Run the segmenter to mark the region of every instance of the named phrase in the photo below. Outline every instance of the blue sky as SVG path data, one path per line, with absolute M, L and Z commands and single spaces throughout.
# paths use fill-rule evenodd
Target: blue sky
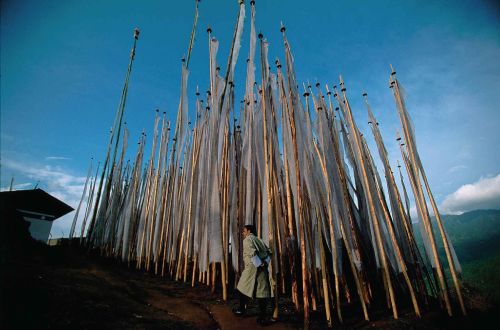
M 443 211 L 455 213 L 477 208 L 500 208 L 500 45 L 500 9 L 496 1 L 306 1 L 256 1 L 256 25 L 270 43 L 270 59 L 284 59 L 280 23 L 284 22 L 294 55 L 298 80 L 334 84 L 343 75 L 356 119 L 373 147 L 361 94 L 365 90 L 378 121 L 393 165 L 401 158 L 394 138 L 399 125 L 388 81 L 390 71 L 389 64 L 394 65 L 408 96 L 408 109 L 414 121 L 419 151 L 433 191 Z M 152 134 L 155 108 L 166 111 L 171 121 L 175 122 L 180 86 L 180 58 L 186 53 L 193 15 L 194 1 L 62 1 L 6 0 L 1 2 L 1 83 L 0 118 L 1 188 L 7 188 L 13 176 L 16 188 L 33 188 L 35 184 L 76 207 L 82 190 L 90 157 L 103 160 L 108 137 L 123 85 L 134 27 L 141 29 L 130 85 L 125 117 L 131 134 L 129 156 L 133 158 L 135 143 L 143 130 Z M 237 1 L 203 0 L 200 4 L 200 15 L 196 41 L 190 65 L 189 88 L 192 97 L 198 84 L 203 92 L 208 86 L 208 53 L 206 29 L 209 24 L 220 43 L 219 60 L 224 69 L 238 9 Z M 242 98 L 249 29 L 249 1 L 247 1 L 247 18 L 236 76 L 237 97 Z M 53 235 L 67 234 L 69 216 L 54 225 Z

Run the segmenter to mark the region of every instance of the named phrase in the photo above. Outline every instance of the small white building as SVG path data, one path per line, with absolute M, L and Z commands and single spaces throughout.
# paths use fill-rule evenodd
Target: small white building
M 4 219 L 7 221 L 17 221 L 21 218 L 28 223 L 30 235 L 35 239 L 47 243 L 52 226 L 54 220 L 72 211 L 73 208 L 51 195 L 41 189 L 33 189 L 31 190 L 26 190 L 8 191 L 0 192 L 1 217 L 11 217 L 14 219 Z
M 32 237 L 38 241 L 47 242 L 49 237 L 53 222 L 56 216 L 47 214 L 36 212 L 20 209 L 17 210 L 29 224 L 29 230 Z

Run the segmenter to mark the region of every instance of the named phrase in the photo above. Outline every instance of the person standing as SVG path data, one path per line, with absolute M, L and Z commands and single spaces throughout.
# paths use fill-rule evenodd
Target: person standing
M 255 235 L 255 227 L 252 225 L 245 225 L 242 231 L 243 239 L 243 254 L 244 268 L 237 286 L 240 298 L 240 303 L 239 308 L 235 309 L 234 313 L 239 316 L 244 315 L 246 310 L 246 304 L 249 298 L 256 298 L 259 306 L 259 316 L 257 321 L 262 324 L 267 322 L 267 303 L 268 299 L 273 297 L 272 286 L 271 279 L 269 275 L 269 266 L 271 251 L 262 240 Z

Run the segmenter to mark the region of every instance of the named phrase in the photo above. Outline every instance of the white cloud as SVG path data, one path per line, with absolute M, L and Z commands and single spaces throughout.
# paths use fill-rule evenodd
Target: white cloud
M 451 167 L 448 171 L 448 173 L 452 173 L 460 171 L 468 168 L 467 166 L 463 165 L 458 165 Z
M 63 168 L 46 165 L 28 165 L 14 161 L 8 160 L 4 160 L 3 165 L 13 170 L 21 173 L 31 179 L 40 181 L 40 184 L 48 187 L 49 193 L 53 193 L 65 198 L 65 202 L 73 206 L 78 203 L 79 197 L 81 194 L 86 177 L 75 176 L 67 172 Z
M 478 179 L 480 180 L 471 184 L 462 185 L 458 190 L 447 196 L 441 205 L 440 209 L 443 213 L 460 214 L 470 210 L 481 209 L 500 209 L 500 174 L 496 175 L 498 176 Z
M 71 160 L 71 158 L 59 156 L 49 156 L 44 158 L 46 159 L 44 160 Z
M 19 190 L 30 187 L 30 186 L 34 187 L 34 185 L 32 182 L 28 182 L 26 183 L 14 184 L 13 186 L 13 190 Z M 10 189 L 10 184 L 9 186 L 3 187 L 0 188 L 0 191 L 9 191 Z

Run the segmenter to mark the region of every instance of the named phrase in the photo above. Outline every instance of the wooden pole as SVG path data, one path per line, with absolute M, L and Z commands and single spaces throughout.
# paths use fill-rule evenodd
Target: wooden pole
M 442 295 L 444 299 L 447 311 L 450 316 L 452 315 L 452 311 L 445 279 L 441 263 L 439 258 L 428 211 L 420 181 L 420 176 L 416 161 L 416 150 L 413 150 L 413 143 L 404 111 L 405 109 L 401 98 L 397 81 L 395 78 L 395 71 L 392 69 L 391 78 L 391 85 L 400 114 L 400 119 L 402 124 L 406 142 L 409 153 L 409 158 L 412 165 L 407 167 L 410 179 L 413 181 L 412 187 L 414 188 L 415 201 L 420 205 L 421 215 L 425 230 L 429 239 L 440 286 Z M 400 144 L 401 151 L 403 152 L 402 146 Z
M 272 171 L 273 167 L 272 147 L 268 134 L 267 111 L 268 94 L 271 95 L 268 90 L 268 78 L 266 74 L 268 68 L 263 66 L 268 62 L 265 57 L 263 35 L 259 34 L 261 49 L 262 86 L 262 94 L 261 99 L 263 118 L 263 134 L 264 148 L 265 170 L 265 176 L 267 191 L 267 213 L 268 226 L 269 232 L 268 232 L 270 244 L 273 250 L 273 259 L 274 263 L 273 268 L 276 281 L 277 280 L 276 276 L 278 267 L 277 260 L 277 249 L 274 225 L 276 220 L 273 211 L 274 196 L 272 186 L 272 179 L 273 175 Z M 278 305 L 279 300 L 277 287 L 275 283 L 272 289 L 274 292 L 275 304 L 273 312 L 273 318 L 277 319 L 279 310 Z
M 298 249 L 297 242 L 297 233 L 294 214 L 290 178 L 288 155 L 285 149 L 282 157 L 284 157 L 286 198 L 287 212 L 288 236 L 289 258 L 291 281 L 291 288 L 292 300 L 295 306 L 297 312 L 300 308 L 298 294 L 298 286 L 296 274 L 295 262 Z M 282 113 L 282 121 L 284 127 L 286 124 L 284 114 L 289 112 L 288 107 L 288 103 L 286 99 L 286 93 L 284 88 L 282 72 L 281 71 L 281 64 L 276 60 L 277 67 L 280 97 L 283 108 Z
M 341 76 L 340 78 L 340 83 L 343 96 L 344 102 L 339 102 L 339 104 L 345 103 L 345 108 L 349 125 L 354 131 L 350 133 L 354 140 L 354 148 L 359 164 L 358 164 L 362 174 L 362 179 L 365 187 L 365 192 L 367 200 L 367 204 L 370 214 L 370 218 L 373 222 L 375 231 L 375 235 L 381 261 L 384 280 L 387 285 L 388 295 L 391 305 L 394 318 L 397 319 L 398 315 L 392 283 L 390 276 L 389 268 L 387 263 L 385 250 L 383 245 L 381 231 L 378 217 L 375 211 L 373 198 L 368 179 L 367 171 L 362 152 L 362 148 L 358 131 L 354 121 L 348 100 L 345 92 L 346 90 Z

